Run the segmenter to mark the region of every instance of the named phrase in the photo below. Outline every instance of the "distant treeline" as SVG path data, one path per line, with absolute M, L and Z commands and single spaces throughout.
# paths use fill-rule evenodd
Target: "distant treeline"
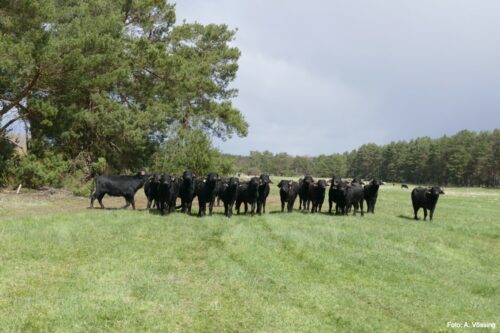
M 237 171 L 250 174 L 258 174 L 265 172 L 275 175 L 284 176 L 310 174 L 320 177 L 329 177 L 336 175 L 347 177 L 360 177 L 367 178 L 378 177 L 386 181 L 425 184 L 456 185 L 465 186 L 485 186 L 492 187 L 500 185 L 500 128 L 492 131 L 476 132 L 464 130 L 452 136 L 446 136 L 436 139 L 422 137 L 409 141 L 398 141 L 385 145 L 365 144 L 353 151 L 328 155 L 320 155 L 316 157 L 298 156 L 292 156 L 286 153 L 274 154 L 268 151 L 261 152 L 252 151 L 249 156 L 234 156 Z

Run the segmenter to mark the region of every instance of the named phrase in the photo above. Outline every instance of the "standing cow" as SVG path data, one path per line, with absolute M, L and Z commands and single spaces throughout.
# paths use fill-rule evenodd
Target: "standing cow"
M 325 180 L 324 179 L 320 179 L 315 183 L 310 185 L 309 187 L 308 198 L 311 203 L 311 213 L 321 212 L 322 205 L 324 201 L 325 197 L 325 193 L 327 184 Z
M 289 180 L 281 180 L 277 186 L 280 188 L 281 210 L 281 212 L 284 212 L 285 202 L 287 205 L 287 211 L 292 213 L 294 203 L 299 192 L 299 183 Z
M 214 172 L 208 174 L 206 178 L 202 180 L 196 181 L 196 189 L 195 193 L 198 198 L 199 205 L 199 209 L 198 216 L 201 217 L 206 215 L 206 205 L 209 204 L 209 215 L 212 215 L 213 208 L 217 192 L 217 184 L 220 179 L 219 175 Z
M 240 215 L 240 209 L 242 202 L 244 205 L 244 211 L 246 215 L 248 208 L 249 203 L 251 207 L 251 215 L 253 216 L 255 212 L 258 200 L 259 192 L 259 177 L 252 177 L 249 182 L 241 184 L 238 188 L 238 192 L 237 196 L 236 205 L 237 214 Z
M 261 174 L 259 178 L 259 191 L 257 207 L 257 213 L 260 215 L 262 212 L 265 213 L 266 201 L 270 191 L 270 185 L 268 184 L 272 184 L 272 182 L 267 174 Z
M 309 187 L 313 185 L 314 183 L 314 179 L 309 175 L 305 175 L 301 183 L 299 178 L 299 182 L 300 186 L 299 195 L 300 202 L 299 209 L 302 209 L 309 210 L 310 203 L 309 196 Z
M 103 197 L 107 194 L 110 196 L 120 196 L 125 198 L 127 204 L 122 208 L 128 208 L 131 204 L 133 209 L 135 209 L 135 201 L 134 197 L 136 192 L 142 187 L 148 178 L 144 171 L 142 171 L 133 176 L 119 175 L 103 175 L 95 178 L 95 190 L 91 197 L 90 207 L 93 208 L 94 199 L 97 199 L 101 207 L 104 208 L 102 201 Z
M 368 185 L 364 186 L 364 198 L 367 204 L 367 213 L 374 213 L 375 205 L 377 200 L 378 194 L 379 186 L 385 184 L 376 178 L 374 178 Z
M 183 173 L 182 182 L 179 189 L 179 196 L 181 199 L 181 212 L 191 214 L 192 202 L 195 196 L 195 190 L 196 176 L 190 171 L 188 170 Z
M 362 182 L 355 179 L 347 186 L 346 197 L 346 204 L 347 214 L 353 206 L 353 215 L 355 216 L 357 212 L 358 208 L 360 208 L 361 216 L 364 216 L 363 206 L 364 196 L 364 190 L 362 186 Z
M 329 214 L 332 214 L 332 203 L 336 203 L 335 210 L 336 215 L 345 215 L 347 212 L 346 207 L 346 203 L 347 183 L 345 182 L 339 177 L 332 176 L 330 183 L 331 183 L 329 191 Z
M 231 177 L 227 182 L 224 187 L 223 191 L 221 195 L 221 198 L 224 204 L 224 213 L 226 217 L 231 217 L 233 213 L 233 208 L 237 198 L 239 184 L 239 179 L 235 177 Z
M 424 212 L 424 220 L 426 220 L 427 214 L 427 210 L 430 209 L 430 220 L 432 221 L 435 208 L 440 194 L 445 194 L 439 186 L 433 186 L 428 188 L 418 187 L 412 190 L 411 195 L 412 203 L 414 211 L 414 219 L 418 221 L 417 213 L 420 208 L 423 208 Z
M 160 183 L 160 179 L 161 175 L 156 173 L 152 175 L 146 180 L 146 181 L 144 185 L 144 192 L 147 199 L 147 209 L 150 209 L 152 205 L 157 207 L 158 205 L 157 201 L 158 191 Z

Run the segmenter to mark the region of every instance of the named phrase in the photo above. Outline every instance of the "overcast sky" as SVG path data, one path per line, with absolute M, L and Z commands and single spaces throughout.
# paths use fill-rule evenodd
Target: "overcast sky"
M 238 30 L 234 44 L 242 51 L 238 76 L 233 86 L 239 89 L 239 95 L 233 103 L 242 111 L 250 125 L 248 136 L 215 143 L 224 153 L 247 154 L 251 150 L 265 150 L 310 156 L 350 150 L 369 142 L 384 144 L 396 140 L 425 136 L 436 137 L 453 134 L 462 129 L 491 130 L 500 125 L 500 0 L 425 0 L 411 1 L 395 0 L 351 1 L 193 0 L 182 0 L 177 3 L 177 22 L 224 23 Z

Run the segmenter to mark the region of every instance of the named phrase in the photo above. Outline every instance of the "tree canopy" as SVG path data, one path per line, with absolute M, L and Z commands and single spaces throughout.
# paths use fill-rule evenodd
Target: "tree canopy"
M 0 1 L 0 119 L 4 118 L 0 131 L 2 136 L 20 121 L 25 120 L 30 130 L 30 152 L 41 156 L 50 150 L 69 160 L 85 155 L 90 163 L 102 156 L 115 171 L 142 167 L 150 163 L 152 157 L 170 138 L 175 138 L 179 130 L 193 130 L 225 139 L 234 135 L 243 136 L 247 135 L 248 125 L 241 112 L 231 104 L 238 92 L 230 85 L 236 76 L 240 51 L 231 44 L 236 33 L 225 25 L 190 23 L 176 24 L 175 5 L 163 0 L 127 0 L 115 1 L 97 0 L 75 1 L 47 0 Z

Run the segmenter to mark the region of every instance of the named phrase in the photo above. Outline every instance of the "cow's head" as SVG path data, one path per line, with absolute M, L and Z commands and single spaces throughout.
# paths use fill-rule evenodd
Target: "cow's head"
M 170 186 L 172 182 L 172 177 L 170 175 L 166 174 L 162 174 L 160 180 L 160 184 L 166 186 Z
M 215 185 L 220 178 L 218 174 L 214 172 L 212 172 L 208 174 L 206 178 L 206 183 L 207 183 L 211 185 Z
M 371 180 L 369 184 L 371 185 L 378 186 L 385 184 L 377 178 L 373 178 L 372 181 Z
M 258 187 L 260 183 L 260 179 L 257 177 L 252 177 L 249 182 L 249 187 L 251 188 Z
M 427 189 L 427 193 L 434 196 L 439 196 L 441 194 L 445 194 L 443 190 L 438 186 L 433 186 Z
M 182 178 L 184 179 L 182 180 L 188 181 L 192 181 L 195 176 L 193 175 L 195 174 L 191 173 L 193 172 L 188 170 L 184 172 Z
M 235 177 L 231 177 L 228 182 L 228 186 L 231 188 L 237 188 L 239 185 L 240 184 L 239 179 Z
M 324 189 L 326 188 L 327 184 L 326 180 L 322 179 L 321 179 L 317 181 L 317 186 Z
M 268 174 L 261 174 L 259 178 L 260 179 L 260 183 L 261 185 L 272 184 L 272 180 L 271 182 L 270 178 Z

